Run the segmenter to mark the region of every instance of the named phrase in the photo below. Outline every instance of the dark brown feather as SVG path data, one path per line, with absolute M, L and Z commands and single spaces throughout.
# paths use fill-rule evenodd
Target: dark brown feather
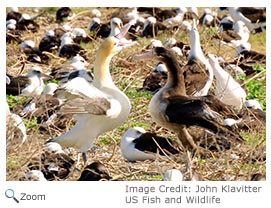
M 251 7 L 240 7 L 236 10 L 240 12 L 253 23 L 261 22 L 265 22 L 266 20 L 266 9 L 257 8 Z
M 23 89 L 28 85 L 30 84 L 30 80 L 29 79 L 27 76 L 22 76 L 14 77 L 10 75 L 6 75 L 10 78 L 10 84 L 6 84 L 6 93 L 7 95 L 11 95 L 15 96 L 20 94 Z
M 80 176 L 78 180 L 79 181 L 93 181 L 106 180 L 110 180 L 111 178 L 109 174 L 107 173 L 106 168 L 102 163 L 98 162 L 94 162 L 85 167 Z
M 163 151 L 165 150 L 166 153 L 175 154 L 179 153 L 179 150 L 176 148 L 179 146 L 178 143 L 172 140 L 167 139 L 163 137 L 157 136 L 156 134 L 152 133 L 144 133 L 139 137 L 134 140 L 133 143 L 135 143 L 135 148 L 142 151 L 151 152 L 155 153 L 159 152 L 160 155 L 165 155 Z M 162 152 L 161 149 L 160 148 L 162 148 Z M 159 144 L 159 148 L 158 146 Z
M 28 165 L 29 170 L 41 170 L 43 173 L 45 178 L 48 180 L 65 179 L 70 173 L 71 169 L 75 162 L 73 159 L 72 159 L 67 155 L 63 153 L 57 153 L 43 152 L 40 158 L 37 157 L 32 159 Z M 53 165 L 58 169 L 56 170 L 49 170 L 48 168 Z
M 241 36 L 236 33 L 235 31 L 231 30 L 227 30 L 225 31 L 219 32 L 214 35 L 213 38 L 218 39 L 227 43 L 228 43 L 233 40 L 241 40 Z

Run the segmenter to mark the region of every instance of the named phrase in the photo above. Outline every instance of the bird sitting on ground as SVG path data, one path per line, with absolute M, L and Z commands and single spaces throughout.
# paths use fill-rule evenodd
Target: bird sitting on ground
M 248 40 L 250 35 L 250 33 L 247 27 L 244 22 L 240 21 L 238 21 L 233 24 L 233 30 L 226 30 L 220 31 L 217 33 L 213 35 L 213 38 L 217 39 L 222 43 L 227 45 L 231 47 L 237 47 L 243 42 L 249 41 Z
M 144 37 L 155 37 L 158 33 L 158 31 L 162 31 L 167 29 L 167 27 L 162 23 L 157 21 L 156 18 L 151 16 L 152 17 L 148 17 L 146 21 L 145 20 L 144 25 L 143 27 L 141 36 Z
M 158 136 L 154 133 L 147 132 L 141 127 L 132 127 L 134 128 L 129 128 L 124 134 L 121 139 L 120 147 L 123 157 L 129 161 L 147 160 L 148 159 L 153 160 L 157 158 L 157 154 L 164 156 L 165 155 L 170 155 L 179 153 L 178 147 L 178 143 L 163 137 Z
M 61 57 L 71 58 L 77 55 L 78 54 L 84 58 L 86 61 L 87 59 L 86 51 L 82 46 L 81 48 L 80 44 L 74 42 L 75 35 L 73 33 L 69 32 L 68 32 L 63 35 L 62 35 L 61 39 L 61 43 L 58 52 L 58 56 Z
M 111 177 L 107 172 L 105 165 L 97 161 L 95 162 L 93 162 L 85 167 L 80 176 L 78 180 L 79 181 L 95 181 L 106 180 L 110 180 L 111 178 Z
M 246 7 L 227 7 L 228 10 L 230 14 L 234 20 L 236 22 L 240 20 L 244 22 L 248 28 L 250 32 L 253 32 L 255 29 L 260 27 L 262 22 L 265 22 L 266 20 L 266 8 L 262 9 L 264 8 Z
M 263 54 L 253 50 L 251 50 L 251 44 L 247 42 L 243 42 L 236 48 L 235 53 L 235 59 L 242 63 L 249 63 L 260 64 L 258 63 L 265 64 L 266 62 L 266 55 Z
M 155 67 L 155 68 L 144 80 L 142 88 L 137 89 L 137 91 L 148 91 L 154 94 L 162 87 L 165 85 L 167 78 L 167 71 L 166 67 L 163 63 L 159 62 Z
M 90 32 L 91 31 L 95 31 L 94 39 L 99 37 L 102 38 L 106 38 L 110 36 L 113 36 L 118 35 L 123 26 L 123 24 L 122 20 L 116 17 L 112 18 L 109 23 L 101 23 L 101 21 L 98 17 L 94 17 L 96 18 L 91 19 L 91 21 L 88 28 Z
M 72 11 L 71 8 L 67 7 L 62 7 L 58 9 L 56 13 L 56 21 L 59 22 L 63 22 L 65 19 L 70 20 L 75 17 L 75 15 Z
M 55 180 L 63 179 L 67 178 L 70 173 L 75 161 L 66 154 L 64 152 L 59 144 L 53 142 L 45 145 L 44 150 L 40 156 L 32 158 L 27 167 L 31 170 L 40 170 L 43 174 L 46 179 L 50 181 Z
M 43 73 L 42 72 L 41 68 L 37 66 L 34 66 L 29 69 L 27 76 L 19 76 L 15 77 L 10 75 L 6 75 L 10 78 L 10 83 L 6 85 L 6 94 L 15 96 L 17 95 L 30 97 L 40 95 L 44 89 L 45 84 L 44 86 L 43 78 L 51 78 L 51 77 Z

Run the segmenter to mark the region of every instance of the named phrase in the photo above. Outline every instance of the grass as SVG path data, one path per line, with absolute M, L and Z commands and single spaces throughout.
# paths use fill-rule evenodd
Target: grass
M 6 95 L 6 98 L 10 108 L 12 108 L 17 105 L 20 104 L 24 103 L 27 99 L 26 97 L 19 97 L 11 95 Z
M 221 151 L 212 152 L 207 150 L 204 154 L 197 154 L 191 155 L 183 150 L 176 157 L 164 158 L 159 157 L 154 161 L 140 161 L 133 163 L 127 162 L 122 156 L 119 147 L 120 140 L 124 132 L 129 128 L 135 126 L 141 126 L 147 130 L 168 138 L 176 139 L 176 135 L 158 126 L 152 121 L 148 111 L 148 105 L 152 95 L 148 92 L 136 91 L 141 87 L 145 77 L 152 71 L 157 62 L 156 60 L 144 61 L 132 61 L 133 55 L 140 53 L 145 46 L 149 44 L 151 38 L 137 38 L 138 45 L 125 49 L 113 58 L 110 66 L 113 79 L 116 84 L 130 99 L 132 108 L 128 120 L 119 127 L 109 132 L 103 134 L 94 142 L 95 150 L 88 152 L 88 163 L 97 160 L 105 164 L 110 175 L 114 178 L 120 180 L 162 180 L 162 175 L 167 169 L 177 168 L 183 172 L 185 180 L 193 178 L 200 180 L 250 180 L 252 174 L 257 173 L 265 175 L 265 160 L 260 159 L 265 157 L 265 126 L 258 129 L 249 129 L 241 133 L 246 142 L 233 144 L 230 149 Z M 27 129 L 28 138 L 23 145 L 7 149 L 7 175 L 7 180 L 21 180 L 28 169 L 27 164 L 36 157 L 40 157 L 46 140 L 64 133 L 67 130 L 48 128 L 46 132 L 41 132 L 35 117 L 30 119 L 24 118 Z M 265 86 L 266 74 L 266 65 L 256 65 L 255 68 L 260 71 L 256 77 L 239 77 L 245 84 L 249 99 L 258 99 L 265 111 L 266 103 L 266 90 Z M 33 63 L 27 62 L 25 56 L 16 44 L 12 43 L 7 45 L 7 72 L 13 75 L 18 75 L 21 70 L 24 75 Z M 210 38 L 215 32 L 215 28 L 204 28 L 199 26 L 202 45 L 206 52 L 220 55 L 226 60 L 232 60 L 234 53 L 234 49 L 217 44 Z M 57 7 L 40 9 L 41 16 L 36 19 L 41 25 L 41 30 L 34 34 L 28 31 L 22 32 L 22 37 L 26 39 L 40 40 L 45 31 L 59 26 L 54 20 Z M 81 27 L 87 30 L 90 19 L 87 13 L 92 8 L 72 8 L 77 15 L 70 23 L 73 27 Z M 249 41 L 252 45 L 252 49 L 265 54 L 266 47 L 265 43 L 266 32 L 258 34 L 252 34 Z M 169 37 L 174 37 L 178 40 L 189 44 L 189 36 L 185 31 L 169 32 L 161 33 L 155 37 L 162 41 Z M 29 99 L 7 95 L 6 98 L 12 111 L 18 113 L 22 104 Z M 97 40 L 87 44 L 82 43 L 81 46 L 87 50 L 90 64 L 94 61 L 96 51 L 101 41 Z M 107 22 L 112 14 L 119 11 L 119 8 L 99 8 L 103 15 L 101 19 Z M 45 72 L 57 64 L 68 63 L 68 60 L 53 58 L 49 66 L 41 66 Z M 81 173 L 74 169 L 66 180 L 76 180 Z M 31 8 L 21 8 L 24 12 L 36 15 Z M 77 151 L 68 153 L 72 158 L 77 159 Z M 73 124 L 68 124 L 65 128 L 70 129 Z M 81 162 L 79 168 L 84 167 Z M 199 11 L 204 10 L 200 7 Z

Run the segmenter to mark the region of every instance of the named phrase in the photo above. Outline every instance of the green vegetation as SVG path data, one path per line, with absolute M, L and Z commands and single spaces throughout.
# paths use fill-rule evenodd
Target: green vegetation
M 26 97 L 21 97 L 10 95 L 6 95 L 6 99 L 8 103 L 10 108 L 12 109 L 14 106 L 24 103 L 27 99 Z

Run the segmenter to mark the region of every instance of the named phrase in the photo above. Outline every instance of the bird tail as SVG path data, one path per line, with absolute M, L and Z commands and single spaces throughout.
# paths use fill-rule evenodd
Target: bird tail
M 208 128 L 210 130 L 214 133 L 219 135 L 221 134 L 226 135 L 230 135 L 230 136 L 235 138 L 240 141 L 243 141 L 243 139 L 239 132 L 234 131 L 230 126 L 225 126 L 216 122 L 212 121 L 209 121 Z

